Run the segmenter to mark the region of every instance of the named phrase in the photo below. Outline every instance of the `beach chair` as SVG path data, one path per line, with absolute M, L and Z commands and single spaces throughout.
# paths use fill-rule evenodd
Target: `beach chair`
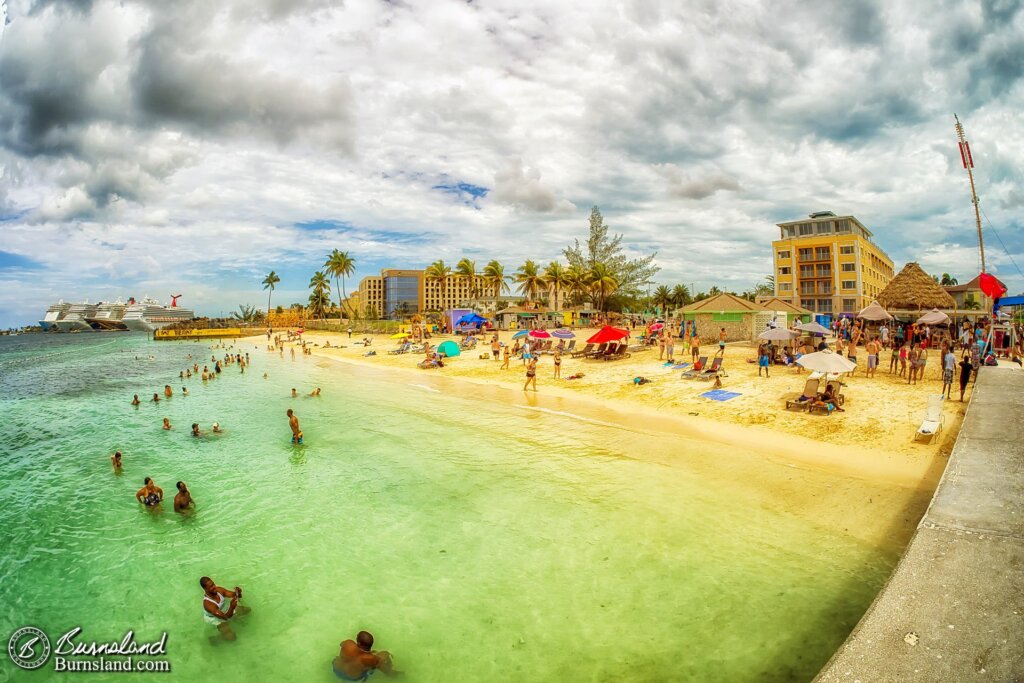
M 942 403 L 945 398 L 941 395 L 928 395 L 928 403 L 924 419 L 916 433 L 914 440 L 916 441 L 922 438 L 927 438 L 927 443 L 931 443 L 937 434 L 941 431 L 944 421 L 944 417 L 942 413 Z
M 842 382 L 838 380 L 831 380 L 827 382 L 826 387 L 831 386 L 833 389 L 833 394 L 836 398 L 837 404 L 841 406 L 845 404 L 845 396 L 841 392 Z
M 574 351 L 576 343 L 576 339 L 572 339 L 562 352 L 565 353 L 572 354 Z
M 602 353 L 595 355 L 595 359 L 607 360 L 618 350 L 619 344 L 614 342 L 608 344 Z
M 703 369 L 707 367 L 708 356 L 701 356 L 692 368 L 681 373 L 681 378 L 688 379 L 695 377 L 703 372 Z
M 602 356 L 609 345 L 608 343 L 602 343 L 594 350 L 587 356 L 593 358 L 598 358 Z
M 608 352 L 603 356 L 603 360 L 617 360 L 623 358 L 629 357 L 628 346 L 626 343 L 621 343 L 617 345 L 611 346 Z
M 584 348 L 578 351 L 574 351 L 570 354 L 572 358 L 584 357 L 590 354 L 593 349 L 593 343 L 587 343 Z
M 786 401 L 786 410 L 796 407 L 805 410 L 816 400 L 820 383 L 820 379 L 808 379 L 805 383 L 805 387 L 802 394 L 799 398 Z
M 707 381 L 709 380 L 721 371 L 724 358 L 719 357 L 714 358 L 711 366 L 702 372 L 696 375 L 695 378 L 702 381 Z

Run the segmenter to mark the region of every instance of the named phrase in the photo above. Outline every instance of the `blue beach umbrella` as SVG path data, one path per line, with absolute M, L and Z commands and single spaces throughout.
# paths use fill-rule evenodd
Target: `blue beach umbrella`
M 438 345 L 437 352 L 446 356 L 447 357 L 452 357 L 459 356 L 461 352 L 458 344 L 452 341 L 446 341 Z
M 512 338 L 515 339 L 523 337 L 528 335 L 529 334 L 529 330 L 521 330 L 512 335 Z
M 571 330 L 565 329 L 557 329 L 551 332 L 551 334 L 553 337 L 561 339 L 570 339 L 575 338 L 575 334 Z

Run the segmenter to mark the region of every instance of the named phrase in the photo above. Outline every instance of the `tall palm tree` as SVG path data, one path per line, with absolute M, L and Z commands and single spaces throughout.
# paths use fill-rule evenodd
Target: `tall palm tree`
M 552 261 L 546 267 L 544 273 L 544 284 L 553 290 L 553 302 L 552 309 L 559 310 L 564 307 L 559 295 L 568 284 L 568 280 L 565 267 L 557 261 Z
M 672 292 L 667 285 L 659 285 L 652 294 L 652 303 L 656 306 L 660 306 L 662 311 L 662 317 L 666 314 L 668 306 L 673 303 Z
M 587 270 L 581 266 L 577 265 L 570 265 L 565 272 L 566 285 L 569 295 L 576 303 L 580 303 L 589 292 L 589 288 L 588 279 L 589 275 Z
M 588 280 L 589 288 L 593 295 L 598 308 L 600 311 L 604 312 L 604 308 L 608 298 L 618 289 L 619 283 L 613 274 L 612 270 L 605 264 L 601 263 L 596 263 L 590 270 Z
M 500 297 L 502 292 L 509 292 L 509 287 L 507 281 L 510 278 L 504 274 L 504 268 L 502 264 L 496 260 L 492 260 L 483 268 L 483 279 L 493 288 L 495 297 Z
M 446 265 L 443 260 L 437 260 L 426 268 L 424 275 L 427 281 L 439 282 L 441 294 L 441 308 L 445 306 L 447 283 L 452 274 L 452 270 L 450 266 Z
M 688 287 L 684 284 L 676 284 L 672 291 L 672 303 L 678 307 L 685 306 L 691 302 L 691 296 Z
M 480 294 L 477 290 L 475 281 L 476 275 L 476 266 L 474 261 L 464 257 L 457 263 L 454 274 L 459 279 L 467 282 L 470 298 L 474 299 Z
M 264 290 L 269 289 L 268 296 L 267 314 L 269 320 L 270 313 L 271 297 L 277 283 L 281 281 L 273 269 L 264 279 L 262 282 Z
M 313 290 L 309 298 L 310 308 L 315 317 L 322 318 L 324 312 L 330 303 L 330 279 L 321 271 L 317 271 L 311 279 L 308 286 Z
M 544 285 L 544 279 L 540 272 L 537 264 L 531 260 L 527 260 L 518 270 L 514 278 L 514 282 L 519 283 L 517 290 L 525 296 L 528 301 L 533 301 Z
M 328 275 L 334 277 L 339 299 L 339 310 L 344 311 L 343 298 L 347 299 L 347 293 L 345 290 L 345 280 L 346 276 L 350 276 L 354 273 L 355 265 L 355 260 L 350 256 L 348 252 L 344 252 L 334 249 L 329 255 L 324 264 L 325 270 Z M 341 289 L 337 289 L 337 283 L 340 277 Z
M 958 285 L 958 281 L 956 277 L 951 277 L 949 273 L 943 273 L 942 275 L 940 284 L 945 287 Z

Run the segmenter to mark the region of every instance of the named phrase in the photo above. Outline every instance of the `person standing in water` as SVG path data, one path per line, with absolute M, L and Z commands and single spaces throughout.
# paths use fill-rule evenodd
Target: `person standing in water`
M 286 413 L 289 419 L 289 425 L 292 432 L 292 443 L 300 445 L 303 443 L 303 433 L 299 426 L 299 420 L 292 409 L 288 409 Z
M 183 512 L 191 506 L 194 507 L 194 502 L 185 483 L 179 480 L 176 484 L 178 492 L 175 496 L 173 502 L 173 507 L 175 512 Z
M 161 488 L 155 485 L 153 481 L 149 476 L 144 479 L 144 486 L 136 492 L 137 501 L 147 507 L 154 507 L 162 501 L 163 497 L 163 492 Z
M 163 430 L 171 430 L 172 426 L 170 422 L 169 423 L 169 418 L 165 417 L 164 419 L 163 417 L 163 427 L 162 425 Z
M 121 451 L 117 450 L 110 458 L 113 468 L 117 472 L 122 471 L 122 455 Z
M 131 405 L 136 407 L 140 405 L 140 400 L 138 396 L 138 394 L 134 394 L 133 399 L 131 402 Z
M 339 679 L 349 681 L 367 681 L 375 670 L 379 670 L 388 676 L 394 674 L 392 656 L 386 651 L 373 652 L 372 648 L 374 640 L 373 635 L 366 631 L 360 631 L 354 641 L 350 639 L 341 642 L 339 654 L 333 661 L 332 666 L 334 673 Z
M 171 388 L 170 385 L 165 385 L 164 389 L 164 393 L 165 397 L 169 398 L 172 397 L 173 393 Z
M 238 604 L 242 597 L 242 588 L 237 586 L 233 591 L 217 586 L 211 578 L 203 576 L 199 582 L 204 592 L 203 601 L 203 618 L 206 623 L 217 628 L 223 638 L 230 641 L 236 640 L 236 636 L 228 623 L 236 614 L 245 614 L 251 611 L 248 607 Z

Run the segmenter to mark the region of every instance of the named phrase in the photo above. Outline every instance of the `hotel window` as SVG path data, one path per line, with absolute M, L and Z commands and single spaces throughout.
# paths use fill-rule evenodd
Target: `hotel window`
M 800 266 L 800 278 L 810 278 L 814 277 L 814 266 Z
M 855 289 L 856 287 L 856 282 L 854 281 L 842 281 L 842 288 L 845 289 Z
M 791 238 L 795 236 L 795 231 L 793 226 L 789 226 L 782 228 L 782 235 L 786 238 Z
M 790 283 L 779 283 L 779 290 L 782 291 L 790 291 L 792 288 L 792 284 Z
M 843 263 L 842 266 L 842 271 L 847 272 L 856 272 L 856 264 L 852 263 Z
M 779 274 L 782 275 L 790 275 L 792 271 L 791 272 L 791 267 L 783 267 L 779 268 Z
M 801 299 L 801 306 L 806 309 L 813 312 L 816 310 L 815 304 L 815 300 L 811 299 Z
M 786 260 L 790 258 L 792 252 L 788 251 L 781 251 L 777 252 L 777 258 L 780 260 Z
M 813 224 L 807 223 L 798 225 L 798 231 L 800 236 L 805 236 L 813 234 Z
M 841 220 L 836 220 L 836 231 L 840 233 L 849 233 L 851 228 L 850 221 L 846 219 Z
M 812 260 L 813 256 L 813 249 L 809 248 L 800 248 L 798 254 L 800 261 L 807 261 Z
M 845 245 L 840 247 L 840 254 L 849 255 L 854 253 L 854 245 Z
M 815 290 L 814 283 L 812 282 L 802 282 L 800 285 L 800 294 L 814 294 Z
M 829 247 L 817 247 L 815 250 L 815 256 L 816 260 L 827 260 L 831 258 L 830 249 Z
M 832 234 L 832 221 L 824 221 L 817 224 L 817 228 L 816 230 L 817 234 Z
M 855 299 L 843 299 L 843 312 L 855 312 L 856 301 Z
M 816 270 L 816 277 L 822 278 L 827 277 L 831 277 L 832 273 L 830 265 L 824 264 L 818 264 Z
M 817 312 L 822 313 L 832 313 L 832 299 L 817 299 Z

